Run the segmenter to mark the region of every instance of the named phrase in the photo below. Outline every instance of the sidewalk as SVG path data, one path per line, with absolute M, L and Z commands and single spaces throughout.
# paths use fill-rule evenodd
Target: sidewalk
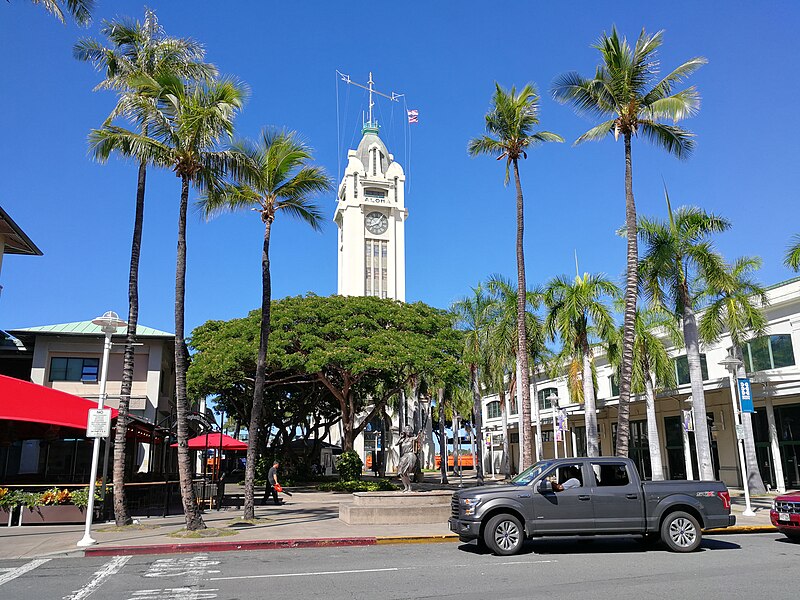
M 103 531 L 112 528 L 113 523 L 97 523 L 91 531 L 98 544 L 86 550 L 86 555 L 107 555 L 127 553 L 148 554 L 334 545 L 369 545 L 385 543 L 456 541 L 457 537 L 449 532 L 447 523 L 397 525 L 348 525 L 338 519 L 339 503 L 353 501 L 350 494 L 328 493 L 305 488 L 296 490 L 283 506 L 256 506 L 256 517 L 263 520 L 255 524 L 235 523 L 241 515 L 241 510 L 235 509 L 205 511 L 203 518 L 208 528 L 218 528 L 236 533 L 222 537 L 188 539 L 171 537 L 167 535 L 183 528 L 185 519 L 180 515 L 163 518 L 140 518 L 140 525 L 146 528 L 121 531 Z M 76 542 L 83 536 L 83 525 L 43 526 L 0 527 L 0 559 L 27 558 L 46 556 L 81 556 L 85 551 L 76 547 Z M 744 499 L 732 489 L 732 509 L 737 518 L 737 527 L 714 531 L 714 534 L 775 531 L 768 520 L 772 497 L 759 497 L 752 500 L 755 517 L 743 517 Z M 418 490 L 443 489 L 429 473 L 426 482 L 415 486 Z M 464 477 L 464 487 L 474 485 L 474 478 Z M 458 479 L 446 488 L 458 489 Z

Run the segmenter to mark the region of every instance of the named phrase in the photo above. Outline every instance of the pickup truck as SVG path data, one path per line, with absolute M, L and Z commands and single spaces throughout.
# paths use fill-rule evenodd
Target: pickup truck
M 513 555 L 520 551 L 526 538 L 561 535 L 641 535 L 646 542 L 662 540 L 670 550 L 678 552 L 695 551 L 701 543 L 702 529 L 727 527 L 735 524 L 735 517 L 730 514 L 730 495 L 725 485 L 718 481 L 641 481 L 634 463 L 629 458 L 600 457 L 596 458 L 570 458 L 541 461 L 522 472 L 507 485 L 472 488 L 458 491 L 452 497 L 449 527 L 463 542 L 474 540 L 499 555 Z

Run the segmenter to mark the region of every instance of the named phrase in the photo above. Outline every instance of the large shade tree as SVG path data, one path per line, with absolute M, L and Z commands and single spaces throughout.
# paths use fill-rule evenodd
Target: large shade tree
M 106 121 L 110 123 L 120 116 L 141 123 L 140 133 L 146 135 L 147 112 L 154 109 L 157 100 L 147 90 L 137 86 L 137 79 L 143 76 L 154 77 L 163 74 L 171 74 L 190 80 L 207 80 L 217 73 L 212 65 L 203 62 L 204 50 L 195 40 L 169 37 L 159 23 L 154 12 L 146 9 L 143 22 L 126 18 L 103 22 L 101 33 L 107 40 L 106 45 L 92 38 L 81 39 L 74 45 L 73 52 L 76 59 L 91 62 L 104 77 L 95 90 L 112 90 L 118 93 L 118 102 Z M 139 160 L 128 283 L 128 319 L 119 404 L 119 416 L 115 430 L 113 471 L 115 520 L 118 526 L 129 524 L 131 520 L 125 493 L 125 464 L 129 405 L 134 371 L 134 351 L 139 312 L 138 293 L 138 276 L 142 237 L 145 199 L 147 160 Z M 101 154 L 98 158 L 105 160 L 108 156 Z
M 586 428 L 587 457 L 599 457 L 599 444 L 594 383 L 592 371 L 593 357 L 592 345 L 599 340 L 608 339 L 612 334 L 614 322 L 607 300 L 618 296 L 618 290 L 612 281 L 602 274 L 586 274 L 577 276 L 572 280 L 565 276 L 556 277 L 547 284 L 544 291 L 544 302 L 547 309 L 545 328 L 551 340 L 560 339 L 563 349 L 559 362 L 565 364 L 575 361 L 580 367 Z
M 585 77 L 576 72 L 569 72 L 557 77 L 552 88 L 553 97 L 559 102 L 572 104 L 578 113 L 606 119 L 580 136 L 574 144 L 604 139 L 610 136 L 623 139 L 625 167 L 625 215 L 627 246 L 626 258 L 627 270 L 623 319 L 622 353 L 616 454 L 627 457 L 629 440 L 629 405 L 633 364 L 634 324 L 638 293 L 638 267 L 637 220 L 632 178 L 632 140 L 641 135 L 658 147 L 679 158 L 689 157 L 694 145 L 693 134 L 676 123 L 695 114 L 700 108 L 700 98 L 694 86 L 683 89 L 676 89 L 687 77 L 707 62 L 702 56 L 690 59 L 662 77 L 656 52 L 663 42 L 663 30 L 651 35 L 643 30 L 633 46 L 613 28 L 610 34 L 604 33 L 593 47 L 600 53 L 601 61 L 592 77 Z
M 539 123 L 539 97 L 533 84 L 526 84 L 518 93 L 514 85 L 507 91 L 496 83 L 489 111 L 485 117 L 486 134 L 471 140 L 468 146 L 469 155 L 489 155 L 505 162 L 505 182 L 507 186 L 512 170 L 516 192 L 516 242 L 517 290 L 527 290 L 524 251 L 524 199 L 519 170 L 519 161 L 527 158 L 528 149 L 547 142 L 564 142 L 562 137 L 552 132 L 535 130 Z M 530 378 L 527 353 L 520 353 L 518 363 L 518 384 L 521 389 L 521 436 L 520 471 L 533 463 L 533 446 L 530 426 L 531 418 Z M 527 348 L 528 344 L 524 325 L 526 310 L 525 294 L 519 294 L 517 303 L 518 348 Z
M 643 217 L 639 219 L 638 234 L 645 246 L 640 267 L 643 288 L 652 304 L 672 313 L 681 320 L 689 370 L 699 475 L 702 480 L 713 480 L 714 476 L 707 422 L 707 415 L 700 354 L 700 343 L 696 312 L 699 298 L 706 286 L 714 287 L 726 277 L 724 260 L 714 248 L 710 238 L 713 233 L 725 231 L 731 224 L 723 218 L 695 207 L 682 207 L 673 211 L 666 191 L 668 218 L 664 220 Z
M 703 291 L 703 303 L 705 307 L 700 317 L 699 328 L 701 338 L 707 343 L 717 342 L 726 331 L 730 337 L 732 356 L 739 361 L 736 373 L 736 378 L 747 378 L 742 347 L 753 337 L 760 337 L 766 334 L 767 320 L 762 310 L 769 303 L 764 288 L 754 279 L 754 273 L 761 267 L 761 259 L 751 257 L 741 257 L 727 267 L 721 277 L 713 278 Z M 741 417 L 744 433 L 745 458 L 747 473 L 747 483 L 752 494 L 763 494 L 767 492 L 758 467 L 751 415 L 749 412 L 742 412 Z
M 190 188 L 204 190 L 217 185 L 228 174 L 239 175 L 242 160 L 238 154 L 222 147 L 222 142 L 232 138 L 234 117 L 242 106 L 247 92 L 244 86 L 230 79 L 201 82 L 188 82 L 173 74 L 163 73 L 155 77 L 143 76 L 137 78 L 136 86 L 143 96 L 156 98 L 155 105 L 145 104 L 138 113 L 139 129 L 146 128 L 146 134 L 110 124 L 91 132 L 89 140 L 97 157 L 106 157 L 114 150 L 162 168 L 170 168 L 181 181 L 181 190 L 179 199 L 175 297 L 175 350 L 178 463 L 181 490 L 187 529 L 193 530 L 205 527 L 195 497 L 192 481 L 191 459 L 188 447 L 189 429 L 186 417 L 189 407 L 186 390 L 186 373 L 188 362 L 185 338 L 186 223 Z
M 280 213 L 300 220 L 315 230 L 321 230 L 323 221 L 321 209 L 315 202 L 315 196 L 332 189 L 332 182 L 321 167 L 311 165 L 312 151 L 295 132 L 273 129 L 263 131 L 257 143 L 246 141 L 238 143 L 233 148 L 245 158 L 239 180 L 211 188 L 201 201 L 204 212 L 208 217 L 226 211 L 250 210 L 258 214 L 264 226 L 261 260 L 261 285 L 262 289 L 259 346 L 254 382 L 252 407 L 248 430 L 255 438 L 262 425 L 262 408 L 270 331 L 271 288 L 270 249 L 271 229 L 276 218 Z M 257 454 L 256 444 L 250 444 L 248 448 L 245 475 L 244 519 L 252 519 L 255 515 L 254 485 Z

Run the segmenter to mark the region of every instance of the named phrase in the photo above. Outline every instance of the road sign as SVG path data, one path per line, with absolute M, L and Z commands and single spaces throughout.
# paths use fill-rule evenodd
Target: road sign
M 87 438 L 104 438 L 109 437 L 111 426 L 111 416 L 112 414 L 110 409 L 90 409 L 88 412 L 86 435 Z
M 749 378 L 738 378 L 738 385 L 741 407 L 742 412 L 754 413 L 755 411 L 753 404 L 751 384 Z

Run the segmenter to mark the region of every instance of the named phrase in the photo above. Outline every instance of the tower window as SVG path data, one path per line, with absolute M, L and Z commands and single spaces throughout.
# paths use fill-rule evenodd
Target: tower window
M 388 243 L 386 240 L 368 239 L 365 242 L 365 295 L 386 298 L 388 295 L 387 281 L 388 277 Z
M 399 202 L 398 195 L 398 183 L 399 179 L 396 175 L 394 178 L 394 192 L 395 202 Z
M 354 198 L 358 198 L 358 174 L 354 172 L 353 176 L 354 192 Z
M 373 152 L 372 169 L 372 175 L 375 176 L 377 175 L 377 156 L 378 152 L 377 149 L 373 149 L 372 154 Z

